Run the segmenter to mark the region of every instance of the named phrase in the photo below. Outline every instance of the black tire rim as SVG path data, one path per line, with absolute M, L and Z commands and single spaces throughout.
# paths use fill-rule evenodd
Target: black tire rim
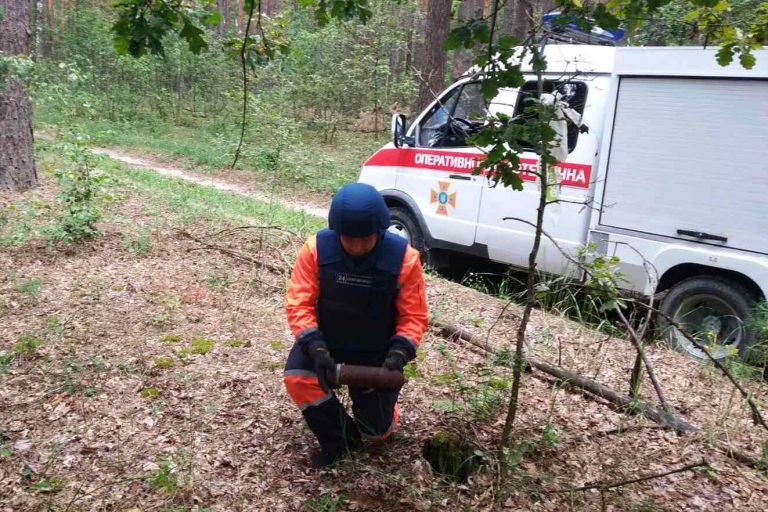
M 407 228 L 403 223 L 396 220 L 392 220 L 388 231 L 402 238 L 411 243 L 411 237 L 410 233 Z
M 697 294 L 685 298 L 681 301 L 672 318 L 683 329 L 690 334 L 702 345 L 708 347 L 710 354 L 717 359 L 722 359 L 730 355 L 735 355 L 744 338 L 745 333 L 743 323 L 737 312 L 729 303 L 717 296 L 709 294 Z M 672 328 L 672 337 L 675 345 L 690 355 L 699 359 L 707 359 L 706 355 L 692 344 L 678 329 Z

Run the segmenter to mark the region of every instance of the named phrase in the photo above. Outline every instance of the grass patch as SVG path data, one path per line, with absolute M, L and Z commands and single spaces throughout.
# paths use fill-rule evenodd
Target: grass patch
M 244 344 L 245 343 L 241 340 L 237 339 L 233 339 L 226 341 L 225 344 L 228 347 L 235 348 L 239 348 L 243 346 Z
M 190 348 L 190 352 L 193 354 L 204 355 L 211 351 L 214 346 L 214 341 L 208 338 L 200 337 L 196 337 L 192 339 Z
M 59 477 L 54 476 L 49 478 L 42 478 L 30 486 L 32 489 L 39 492 L 48 493 L 55 493 L 61 491 L 67 485 L 67 481 Z
M 174 367 L 174 362 L 173 358 L 169 357 L 162 356 L 154 359 L 154 364 L 157 368 L 164 369 L 168 369 Z
M 34 336 L 26 335 L 22 335 L 14 345 L 7 351 L 0 355 L 0 373 L 6 373 L 9 369 L 11 364 L 16 357 L 19 357 L 25 359 L 32 359 L 38 356 L 37 349 L 44 344 L 43 340 Z
M 13 280 L 13 287 L 16 292 L 25 297 L 28 302 L 32 304 L 36 304 L 38 300 L 43 287 L 43 283 L 41 279 L 37 278 L 27 278 L 25 279 L 17 278 Z
M 159 389 L 153 386 L 151 387 L 145 387 L 140 390 L 140 394 L 143 398 L 152 399 L 159 397 L 160 393 Z
M 171 343 L 171 344 L 180 342 L 182 338 L 182 336 L 177 334 L 173 334 L 169 333 L 161 337 L 161 341 L 164 343 Z
M 303 212 L 299 212 L 239 195 L 169 177 L 159 175 L 151 171 L 130 168 L 104 157 L 99 165 L 146 200 L 145 204 L 154 210 L 152 213 L 159 217 L 167 216 L 169 211 L 184 223 L 206 218 L 215 222 L 230 222 L 238 224 L 246 217 L 283 226 L 297 233 L 306 235 L 322 228 L 326 221 Z
M 339 133 L 334 144 L 324 144 L 309 132 L 301 133 L 298 140 L 280 153 L 277 175 L 273 158 L 265 158 L 273 153 L 274 149 L 268 140 L 259 145 L 252 137 L 243 148 L 238 166 L 246 173 L 260 180 L 273 180 L 276 175 L 284 187 L 293 187 L 316 191 L 333 192 L 344 183 L 355 180 L 364 161 L 388 141 L 386 135 L 373 136 L 356 133 Z M 93 145 L 126 147 L 144 152 L 148 150 L 183 167 L 200 169 L 208 172 L 229 167 L 232 161 L 239 132 L 221 123 L 210 124 L 192 122 L 191 126 L 175 126 L 170 123 L 157 120 L 152 121 L 114 122 L 106 120 L 93 120 L 82 124 L 81 130 L 90 137 Z M 68 122 L 48 112 L 36 112 L 36 119 L 41 125 L 62 124 Z

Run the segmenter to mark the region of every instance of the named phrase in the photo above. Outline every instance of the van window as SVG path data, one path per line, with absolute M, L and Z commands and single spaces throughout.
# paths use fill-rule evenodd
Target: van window
M 588 90 L 586 82 L 570 82 L 544 81 L 543 86 L 544 93 L 551 93 L 556 89 L 562 96 L 562 100 L 566 102 L 571 108 L 581 114 L 583 114 Z M 535 117 L 535 114 L 525 112 L 526 104 L 526 100 L 538 97 L 538 88 L 536 80 L 525 83 L 520 89 L 515 110 L 515 122 L 519 124 L 524 124 Z M 568 150 L 570 154 L 576 146 L 580 130 L 577 126 L 568 119 Z M 527 149 L 531 149 L 531 145 L 523 143 L 523 147 Z
M 486 122 L 487 108 L 481 94 L 479 82 L 471 82 L 455 88 L 439 101 L 425 117 L 420 126 L 418 145 L 422 147 L 468 147 L 467 138 L 478 130 Z

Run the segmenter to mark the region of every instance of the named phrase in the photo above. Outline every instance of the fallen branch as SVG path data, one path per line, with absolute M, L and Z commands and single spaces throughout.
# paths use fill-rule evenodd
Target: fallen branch
M 664 427 L 673 429 L 680 434 L 701 432 L 699 428 L 686 422 L 674 415 L 668 415 L 648 404 L 634 400 L 598 383 L 593 380 L 576 374 L 570 371 L 544 362 L 534 357 L 528 357 L 527 361 L 532 367 L 582 389 L 595 396 L 604 399 L 623 411 L 632 408 L 643 414 L 647 418 Z M 438 330 L 448 339 L 455 341 L 463 341 L 488 353 L 496 354 L 500 351 L 491 344 L 461 328 L 434 318 L 429 323 Z M 715 445 L 717 449 L 730 458 L 755 469 L 764 469 L 766 462 L 760 458 L 731 446 L 725 442 L 718 440 Z
M 545 362 L 529 355 L 527 361 L 531 367 L 588 392 L 609 402 L 622 411 L 635 410 L 642 414 L 649 419 L 674 431 L 681 434 L 697 431 L 696 427 L 684 421 L 674 414 L 661 411 L 652 405 L 641 401 L 633 400 L 593 380 L 557 366 Z M 496 348 L 464 330 L 436 319 L 430 322 L 443 333 L 469 343 L 492 353 L 499 353 Z
M 538 360 L 529 358 L 531 366 L 594 395 L 608 401 L 622 411 L 637 411 L 647 418 L 657 423 L 673 430 L 679 434 L 684 434 L 694 432 L 698 430 L 695 426 L 691 425 L 674 414 L 658 409 L 652 405 L 642 401 L 636 400 L 621 394 L 595 381 L 572 372 Z
M 570 493 L 594 489 L 598 489 L 604 491 L 614 488 L 660 478 L 674 474 L 688 471 L 702 467 L 709 467 L 709 464 L 703 460 L 702 461 L 664 472 L 639 477 L 627 480 L 609 483 L 603 483 L 599 482 L 575 488 L 551 490 L 552 491 L 542 491 L 545 493 Z
M 261 266 L 279 274 L 283 274 L 287 269 L 282 266 L 273 265 L 256 259 L 249 256 L 225 247 L 209 243 L 194 236 L 186 231 L 180 230 L 179 233 L 182 237 L 189 239 L 198 243 L 202 246 L 202 249 L 215 250 L 236 258 L 246 261 L 255 265 Z
M 206 235 L 207 238 L 214 238 L 223 235 L 233 233 L 240 230 L 246 230 L 250 229 L 259 230 L 273 230 L 282 231 L 288 233 L 293 236 L 297 238 L 300 236 L 294 232 L 283 227 L 278 225 L 242 225 L 235 227 L 224 229 L 209 235 Z

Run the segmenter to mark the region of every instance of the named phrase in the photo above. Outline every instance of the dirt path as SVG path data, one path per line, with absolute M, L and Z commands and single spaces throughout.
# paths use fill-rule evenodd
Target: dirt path
M 108 148 L 95 147 L 91 148 L 91 152 L 98 155 L 103 155 L 126 164 L 143 169 L 151 170 L 161 175 L 174 177 L 200 185 L 210 187 L 266 202 L 277 202 L 283 207 L 327 219 L 328 211 L 327 207 L 296 202 L 260 191 L 250 187 L 204 176 L 176 167 L 170 167 L 152 158 L 138 156 L 127 151 Z

